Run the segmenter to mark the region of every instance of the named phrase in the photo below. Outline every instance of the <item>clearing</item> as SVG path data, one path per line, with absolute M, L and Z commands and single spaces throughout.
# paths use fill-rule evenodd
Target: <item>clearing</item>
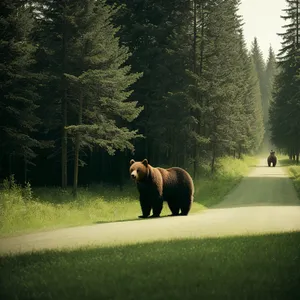
M 104 246 L 109 245 L 116 245 L 164 240 L 169 240 L 186 238 L 215 237 L 239 235 L 260 234 L 296 231 L 300 231 L 300 203 L 293 185 L 284 168 L 279 165 L 274 168 L 266 166 L 266 159 L 262 159 L 230 194 L 220 203 L 212 208 L 200 213 L 191 214 L 187 217 L 164 217 L 157 219 L 140 220 L 91 225 L 30 234 L 14 237 L 0 239 L 0 253 L 12 253 L 39 250 L 69 248 L 81 246 L 94 245 Z

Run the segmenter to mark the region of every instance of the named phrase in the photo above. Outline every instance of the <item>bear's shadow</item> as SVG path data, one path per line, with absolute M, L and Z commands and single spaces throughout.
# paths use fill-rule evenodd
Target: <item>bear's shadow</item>
M 159 219 L 169 217 L 173 217 L 171 216 L 165 215 L 167 216 L 161 216 L 158 218 L 133 218 L 124 220 L 108 221 L 97 221 L 93 222 L 93 224 L 97 224 L 112 223 L 127 222 L 131 221 L 135 221 L 140 220 L 138 221 L 148 220 Z

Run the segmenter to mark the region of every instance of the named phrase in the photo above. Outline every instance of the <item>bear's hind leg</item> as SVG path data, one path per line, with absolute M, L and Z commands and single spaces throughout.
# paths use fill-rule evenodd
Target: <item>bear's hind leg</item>
M 177 201 L 167 199 L 169 200 L 167 200 L 168 204 L 168 205 L 172 213 L 172 214 L 168 216 L 178 216 L 179 214 L 180 207 L 179 206 L 177 203 Z
M 186 198 L 185 203 L 181 204 L 180 211 L 181 209 L 181 211 L 180 215 L 185 216 L 187 216 L 188 215 L 191 208 L 192 203 L 192 199 L 189 195 L 188 197 L 184 197 Z

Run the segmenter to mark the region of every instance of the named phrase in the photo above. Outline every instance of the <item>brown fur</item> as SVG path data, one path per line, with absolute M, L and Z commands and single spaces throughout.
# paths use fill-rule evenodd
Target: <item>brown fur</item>
M 151 209 L 153 210 L 153 217 L 159 217 L 163 206 L 163 201 L 167 201 L 169 207 L 172 212 L 172 215 L 188 215 L 193 201 L 194 193 L 194 187 L 192 178 L 185 170 L 176 167 L 167 169 L 161 168 L 155 168 L 150 165 L 146 158 L 141 162 L 136 162 L 133 160 L 130 161 L 130 169 L 129 169 L 132 179 L 134 179 L 137 184 L 140 196 L 140 202 L 143 215 L 139 217 L 146 218 L 150 215 Z
M 269 167 L 270 167 L 272 163 L 273 167 L 275 167 L 277 163 L 277 158 L 275 154 L 275 152 L 271 151 L 270 155 L 268 156 L 267 161 Z

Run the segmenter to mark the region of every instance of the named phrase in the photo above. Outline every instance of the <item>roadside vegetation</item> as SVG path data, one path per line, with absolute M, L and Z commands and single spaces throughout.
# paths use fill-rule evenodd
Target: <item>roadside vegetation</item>
M 42 230 L 48 230 L 65 227 L 117 221 L 122 221 L 136 219 L 140 213 L 140 207 L 138 199 L 138 192 L 134 184 L 131 182 L 124 186 L 122 191 L 116 186 L 93 185 L 79 188 L 76 199 L 72 196 L 72 189 L 64 190 L 60 188 L 31 188 L 30 183 L 23 187 L 16 183 L 14 179 L 10 180 L 4 180 L 0 196 L 0 237 L 20 234 Z M 241 160 L 227 157 L 220 159 L 217 163 L 217 170 L 212 176 L 207 165 L 207 172 L 203 169 L 203 175 L 199 179 L 195 180 L 195 201 L 192 207 L 191 213 L 196 213 L 206 208 L 219 202 L 240 180 L 248 171 L 250 166 L 256 162 L 255 158 L 250 157 L 246 157 Z M 171 214 L 167 205 L 165 202 L 162 216 Z
M 293 183 L 298 195 L 299 200 L 300 198 L 300 164 L 295 160 L 290 159 L 282 157 L 282 160 L 279 156 L 280 165 L 287 167 L 288 173 L 293 182 Z

